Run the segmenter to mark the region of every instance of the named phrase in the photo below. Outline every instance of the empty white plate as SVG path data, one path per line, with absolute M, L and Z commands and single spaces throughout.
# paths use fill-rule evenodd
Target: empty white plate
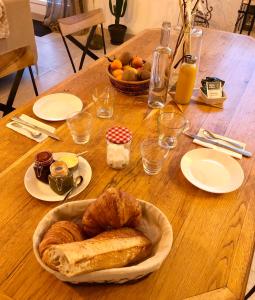
M 44 183 L 40 181 L 36 178 L 35 173 L 33 167 L 33 163 L 28 169 L 25 175 L 24 180 L 25 187 L 28 192 L 34 197 L 40 200 L 52 202 L 58 201 L 62 201 L 66 195 L 58 195 L 51 189 L 49 185 Z M 86 159 L 80 156 L 79 157 L 79 164 L 78 169 L 73 174 L 74 179 L 80 175 L 83 177 L 83 181 L 81 185 L 71 193 L 70 198 L 71 198 L 83 191 L 88 185 L 91 179 L 92 175 L 92 171 L 90 166 Z M 62 156 L 69 153 L 65 152 L 53 153 L 53 158 L 56 160 Z
M 181 169 L 184 175 L 189 182 L 201 189 L 209 192 L 216 193 L 227 193 L 235 190 L 240 187 L 244 179 L 244 175 L 243 171 L 241 167 L 237 161 L 231 157 L 218 151 L 210 149 L 196 149 L 186 153 L 182 158 L 181 163 Z
M 33 111 L 36 116 L 42 119 L 49 121 L 59 121 L 66 120 L 71 114 L 82 110 L 83 106 L 81 99 L 74 95 L 66 93 L 54 93 L 56 94 L 51 94 L 43 97 L 36 101 L 33 107 Z

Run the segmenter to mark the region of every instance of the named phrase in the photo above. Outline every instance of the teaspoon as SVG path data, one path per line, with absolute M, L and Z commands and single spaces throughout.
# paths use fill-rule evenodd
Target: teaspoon
M 63 198 L 63 203 L 67 201 L 70 195 L 73 191 L 73 190 L 77 188 L 81 185 L 83 181 L 83 177 L 81 175 L 75 178 L 77 179 L 74 180 L 74 184 L 72 188 L 68 191 L 64 199 Z

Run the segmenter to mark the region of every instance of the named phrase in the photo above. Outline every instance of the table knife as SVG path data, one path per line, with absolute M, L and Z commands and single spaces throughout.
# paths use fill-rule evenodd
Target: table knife
M 15 116 L 10 119 L 16 122 L 24 125 L 38 131 L 47 135 L 57 140 L 61 140 L 57 135 L 45 129 L 30 123 L 23 120 Z
M 225 149 L 233 151 L 242 155 L 246 157 L 251 157 L 252 155 L 252 153 L 243 149 L 240 149 L 233 146 L 222 144 L 218 142 L 211 140 L 207 139 L 203 137 L 186 132 L 184 132 L 185 135 L 191 138 L 199 140 L 203 142 L 217 146 Z

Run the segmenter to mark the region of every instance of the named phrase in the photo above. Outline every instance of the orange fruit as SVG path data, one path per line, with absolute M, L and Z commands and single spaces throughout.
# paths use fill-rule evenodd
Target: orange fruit
M 143 60 L 142 58 L 138 56 L 134 56 L 131 61 L 131 66 L 135 68 L 139 68 L 143 66 Z
M 119 77 L 122 77 L 123 71 L 122 69 L 117 69 L 113 71 L 112 70 L 112 74 L 115 78 Z
M 120 60 L 119 59 L 115 59 L 110 65 L 111 65 L 111 70 L 121 69 L 122 68 L 122 64 Z

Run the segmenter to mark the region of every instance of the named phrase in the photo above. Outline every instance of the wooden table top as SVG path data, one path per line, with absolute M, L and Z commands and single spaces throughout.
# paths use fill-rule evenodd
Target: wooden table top
M 180 136 L 178 147 L 172 151 L 159 175 L 149 176 L 144 173 L 139 152 L 140 139 L 156 133 L 156 113 L 146 120 L 142 120 L 148 104 L 141 99 L 118 94 L 115 107 L 114 117 L 111 121 L 95 118 L 95 107 L 89 108 L 93 115 L 93 129 L 91 141 L 84 146 L 74 144 L 64 122 L 53 123 L 57 128 L 57 133 L 64 141 L 58 142 L 49 138 L 39 144 L 6 128 L 5 125 L 13 114 L 25 113 L 34 117 L 32 111 L 33 102 L 17 110 L 0 121 L 0 155 L 1 159 L 0 168 L 0 235 L 0 290 L 4 295 L 17 299 L 98 299 L 102 300 L 123 299 L 243 299 L 254 249 L 255 191 L 254 178 L 255 174 L 254 157 L 239 161 L 245 173 L 244 184 L 235 192 L 219 195 L 207 193 L 190 184 L 184 177 L 180 168 L 180 160 L 185 153 L 198 147 L 186 136 Z M 26 170 L 32 164 L 35 154 L 41 150 L 78 152 L 90 150 L 86 157 L 93 169 L 93 177 L 88 187 L 73 199 L 86 199 L 95 198 L 109 186 L 114 185 L 140 198 L 153 203 L 165 213 L 173 227 L 174 241 L 170 254 L 160 269 L 139 282 L 119 286 L 111 285 L 71 285 L 63 283 L 42 269 L 35 259 L 32 248 L 32 235 L 38 223 L 47 212 L 58 204 L 36 200 L 26 192 L 23 181 Z M 204 35 L 200 71 L 200 77 L 217 76 L 225 80 L 228 99 L 223 110 L 193 103 L 184 108 L 184 116 L 191 121 L 191 131 L 196 132 L 203 127 L 245 142 L 248 150 L 255 152 L 255 107 L 254 103 L 255 69 L 255 41 L 251 38 L 234 34 L 211 30 L 206 30 Z M 48 93 L 64 91 L 72 93 L 80 97 L 86 105 L 90 102 L 93 89 L 97 84 L 110 84 L 105 72 L 108 62 L 103 58 L 92 64 L 87 68 L 51 89 Z M 106 162 L 105 135 L 106 129 L 115 124 L 126 126 L 133 132 L 132 157 L 130 165 L 123 170 L 119 171 L 108 168 Z M 152 51 L 159 42 L 159 30 L 147 30 L 116 49 L 114 53 L 121 53 L 124 49 L 140 55 L 144 58 L 150 58 Z M 163 110 L 176 110 L 176 107 L 170 104 Z

